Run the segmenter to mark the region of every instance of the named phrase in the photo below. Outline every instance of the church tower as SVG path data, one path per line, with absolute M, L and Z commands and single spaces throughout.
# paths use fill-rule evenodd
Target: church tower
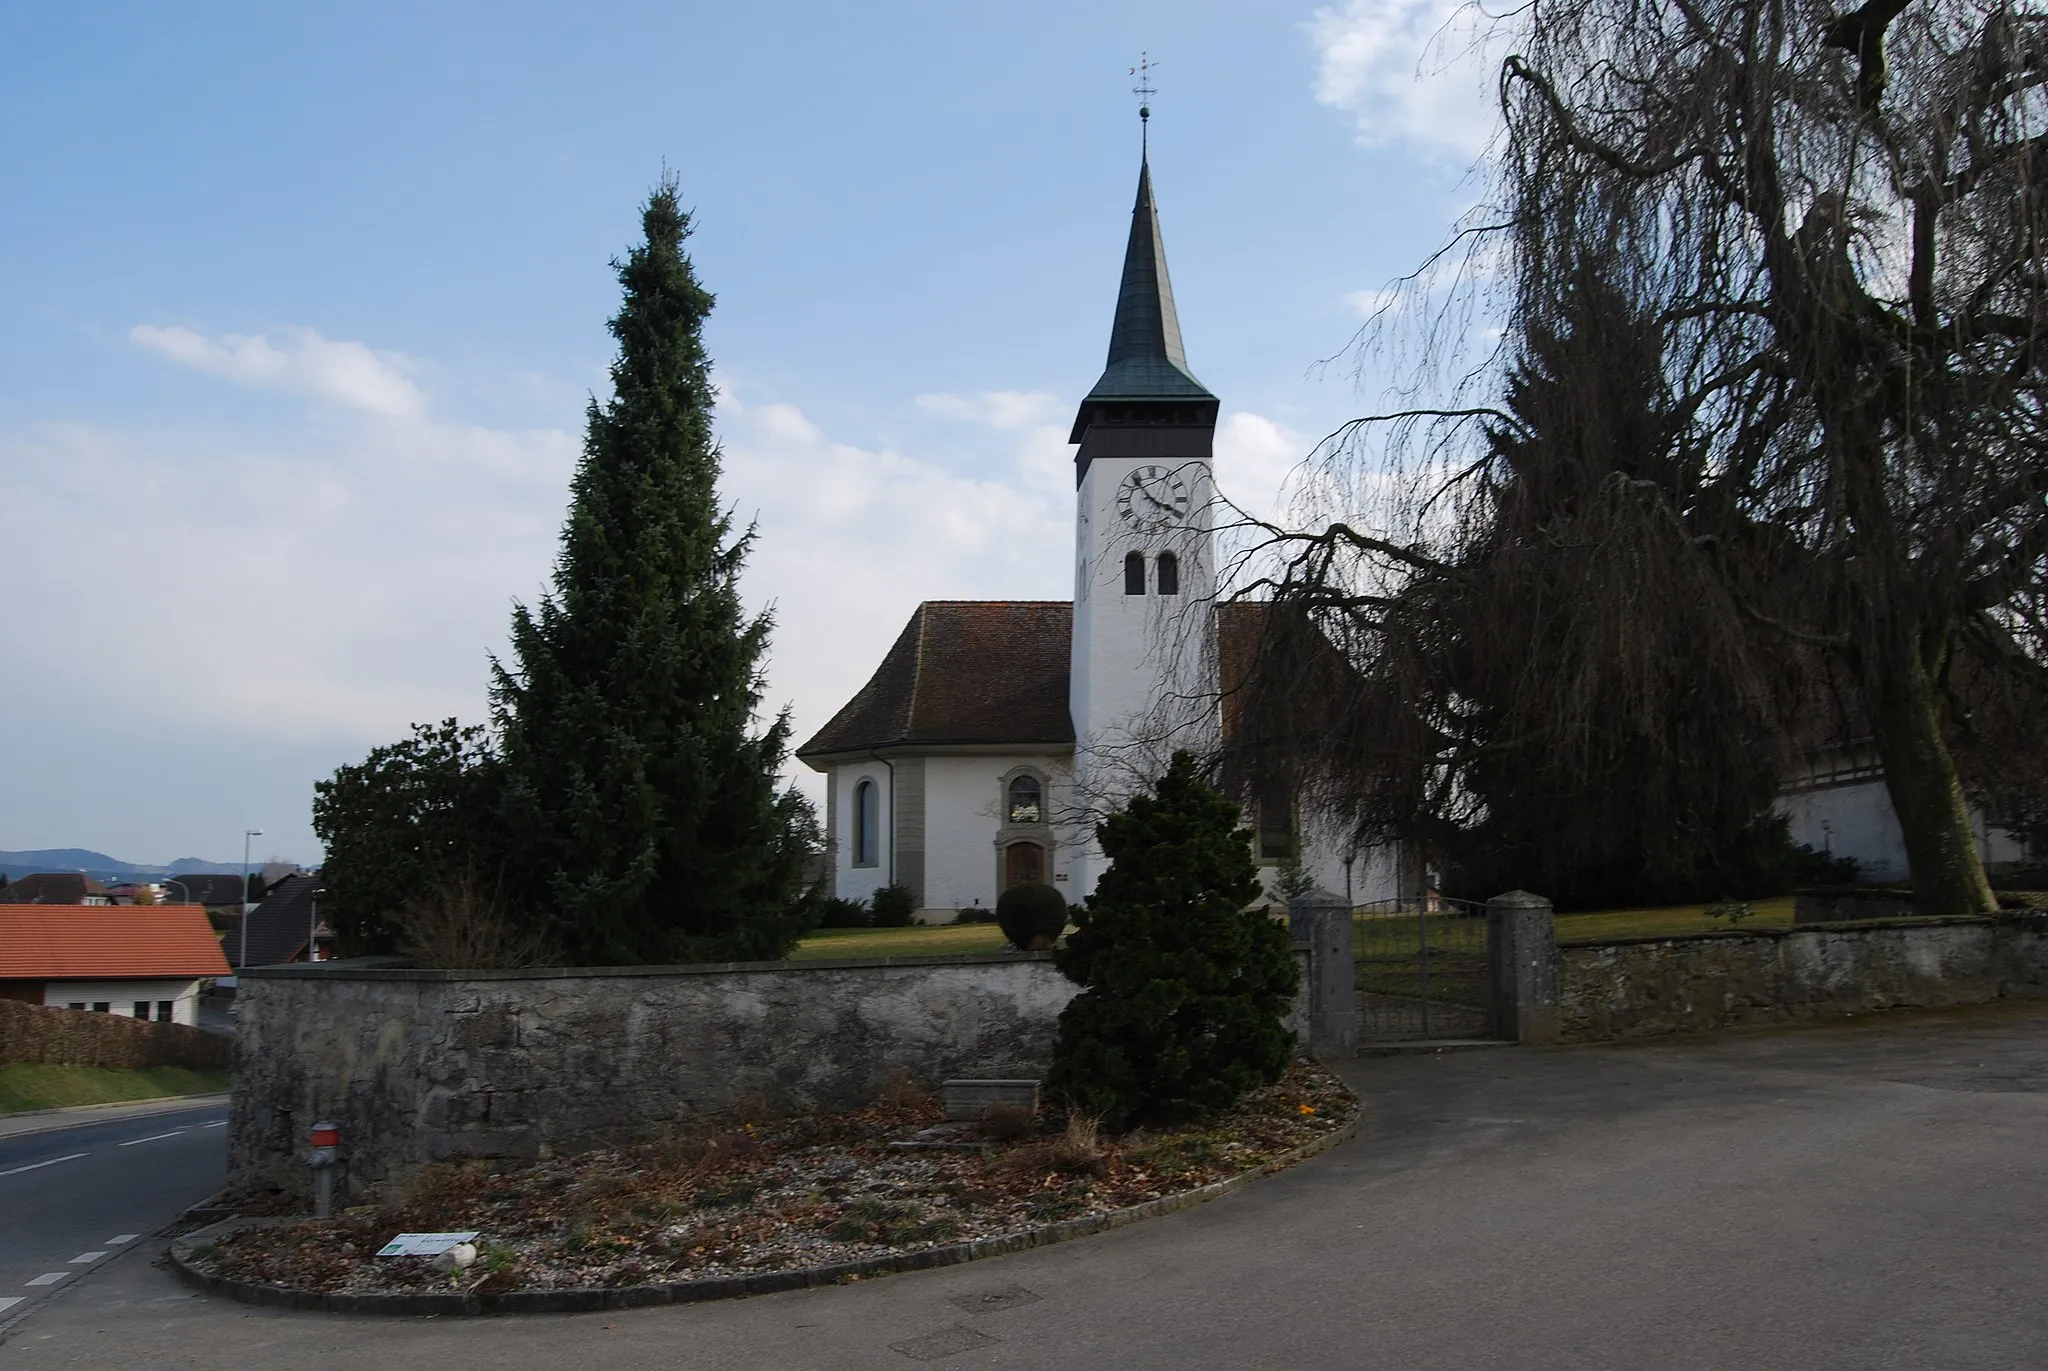
M 1077 445 L 1077 545 L 1069 708 L 1076 738 L 1075 779 L 1081 804 L 1099 811 L 1155 777 L 1176 747 L 1211 748 L 1216 740 L 1212 454 L 1219 401 L 1189 372 L 1165 258 L 1147 159 L 1143 157 L 1105 370 L 1079 407 L 1069 441 Z M 1093 886 L 1091 872 L 1080 879 L 1081 894 Z

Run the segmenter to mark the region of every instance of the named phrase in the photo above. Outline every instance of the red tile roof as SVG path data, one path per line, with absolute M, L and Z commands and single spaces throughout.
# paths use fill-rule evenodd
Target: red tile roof
M 966 744 L 1069 745 L 1075 740 L 1067 706 L 1073 610 L 1070 602 L 1024 601 L 932 602 L 921 605 L 868 683 L 822 730 L 796 751 L 800 758 L 890 746 Z
M 1069 711 L 1072 604 L 1064 601 L 932 602 L 921 605 L 865 687 L 795 754 L 806 758 L 892 746 L 963 744 L 1059 745 L 1075 741 Z M 1227 603 L 1218 606 L 1218 632 L 1224 695 L 1223 728 L 1226 743 L 1237 728 L 1242 710 L 1241 692 L 1263 636 L 1265 604 Z
M 118 906 L 41 905 L 0 905 L 0 979 L 101 979 L 226 976 L 230 970 L 203 907 L 195 905 Z

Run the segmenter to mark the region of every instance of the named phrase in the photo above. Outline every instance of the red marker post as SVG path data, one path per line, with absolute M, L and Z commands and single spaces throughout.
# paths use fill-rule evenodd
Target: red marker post
M 325 1219 L 331 1217 L 334 1171 L 338 1158 L 339 1134 L 338 1125 L 331 1122 L 314 1123 L 309 1136 L 308 1162 L 313 1169 L 315 1212 L 316 1218 Z

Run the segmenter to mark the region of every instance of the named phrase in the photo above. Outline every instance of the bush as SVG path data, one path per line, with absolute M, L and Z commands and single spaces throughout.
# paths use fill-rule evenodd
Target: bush
M 1287 928 L 1249 905 L 1261 895 L 1248 832 L 1238 828 L 1239 808 L 1203 784 L 1191 754 L 1180 752 L 1155 788 L 1097 827 L 1099 845 L 1111 861 L 1094 894 L 1075 911 L 1076 930 L 1060 948 L 1057 965 L 1085 989 L 1063 1010 L 1047 1088 L 1074 1113 L 1097 1116 L 1112 1130 L 1137 1122 L 1172 1122 L 1200 1118 L 1228 1107 L 1248 1090 L 1279 1080 L 1294 1052 L 1294 1038 L 1283 1020 L 1300 981 Z
M 985 924 L 995 922 L 997 917 L 994 909 L 975 905 L 957 910 L 955 916 L 951 922 L 956 925 Z
M 891 884 L 877 890 L 871 899 L 872 926 L 884 928 L 905 927 L 910 925 L 915 907 L 915 895 L 907 885 Z
M 1010 943 L 1019 950 L 1050 949 L 1065 930 L 1068 918 L 1068 904 L 1059 891 L 1049 885 L 1040 883 L 1022 883 L 1003 890 L 998 899 L 995 918 Z
M 828 897 L 819 902 L 819 919 L 816 927 L 824 929 L 848 929 L 870 927 L 871 915 L 867 906 L 861 901 L 837 897 Z
M 479 878 L 473 856 L 456 875 L 437 882 L 428 893 L 408 901 L 393 919 L 400 952 L 420 968 L 450 970 L 514 969 L 561 964 L 560 949 L 534 922 L 509 908 L 496 881 L 488 884 Z
M 229 1068 L 233 1040 L 188 1026 L 137 1020 L 122 1015 L 71 1010 L 0 999 L 0 1063 L 31 1063 L 126 1070 L 174 1067 L 197 1071 L 223 1071 Z

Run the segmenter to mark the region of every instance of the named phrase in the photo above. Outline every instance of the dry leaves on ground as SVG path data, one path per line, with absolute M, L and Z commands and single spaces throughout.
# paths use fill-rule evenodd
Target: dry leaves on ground
M 975 1137 L 984 1151 L 892 1148 L 944 1122 L 936 1100 L 912 1091 L 852 1114 L 758 1121 L 656 1143 L 524 1165 L 484 1163 L 432 1168 L 397 1202 L 349 1209 L 335 1219 L 237 1231 L 193 1254 L 201 1269 L 237 1279 L 332 1293 L 446 1292 L 626 1286 L 840 1263 L 951 1242 L 1009 1234 L 1179 1193 L 1255 1168 L 1346 1123 L 1356 1101 L 1333 1075 L 1302 1060 L 1278 1083 L 1197 1128 L 1098 1137 L 1086 1119 L 1026 1131 L 1008 1118 Z M 479 1260 L 466 1271 L 443 1274 L 418 1258 L 377 1258 L 374 1253 L 400 1231 L 478 1231 Z

